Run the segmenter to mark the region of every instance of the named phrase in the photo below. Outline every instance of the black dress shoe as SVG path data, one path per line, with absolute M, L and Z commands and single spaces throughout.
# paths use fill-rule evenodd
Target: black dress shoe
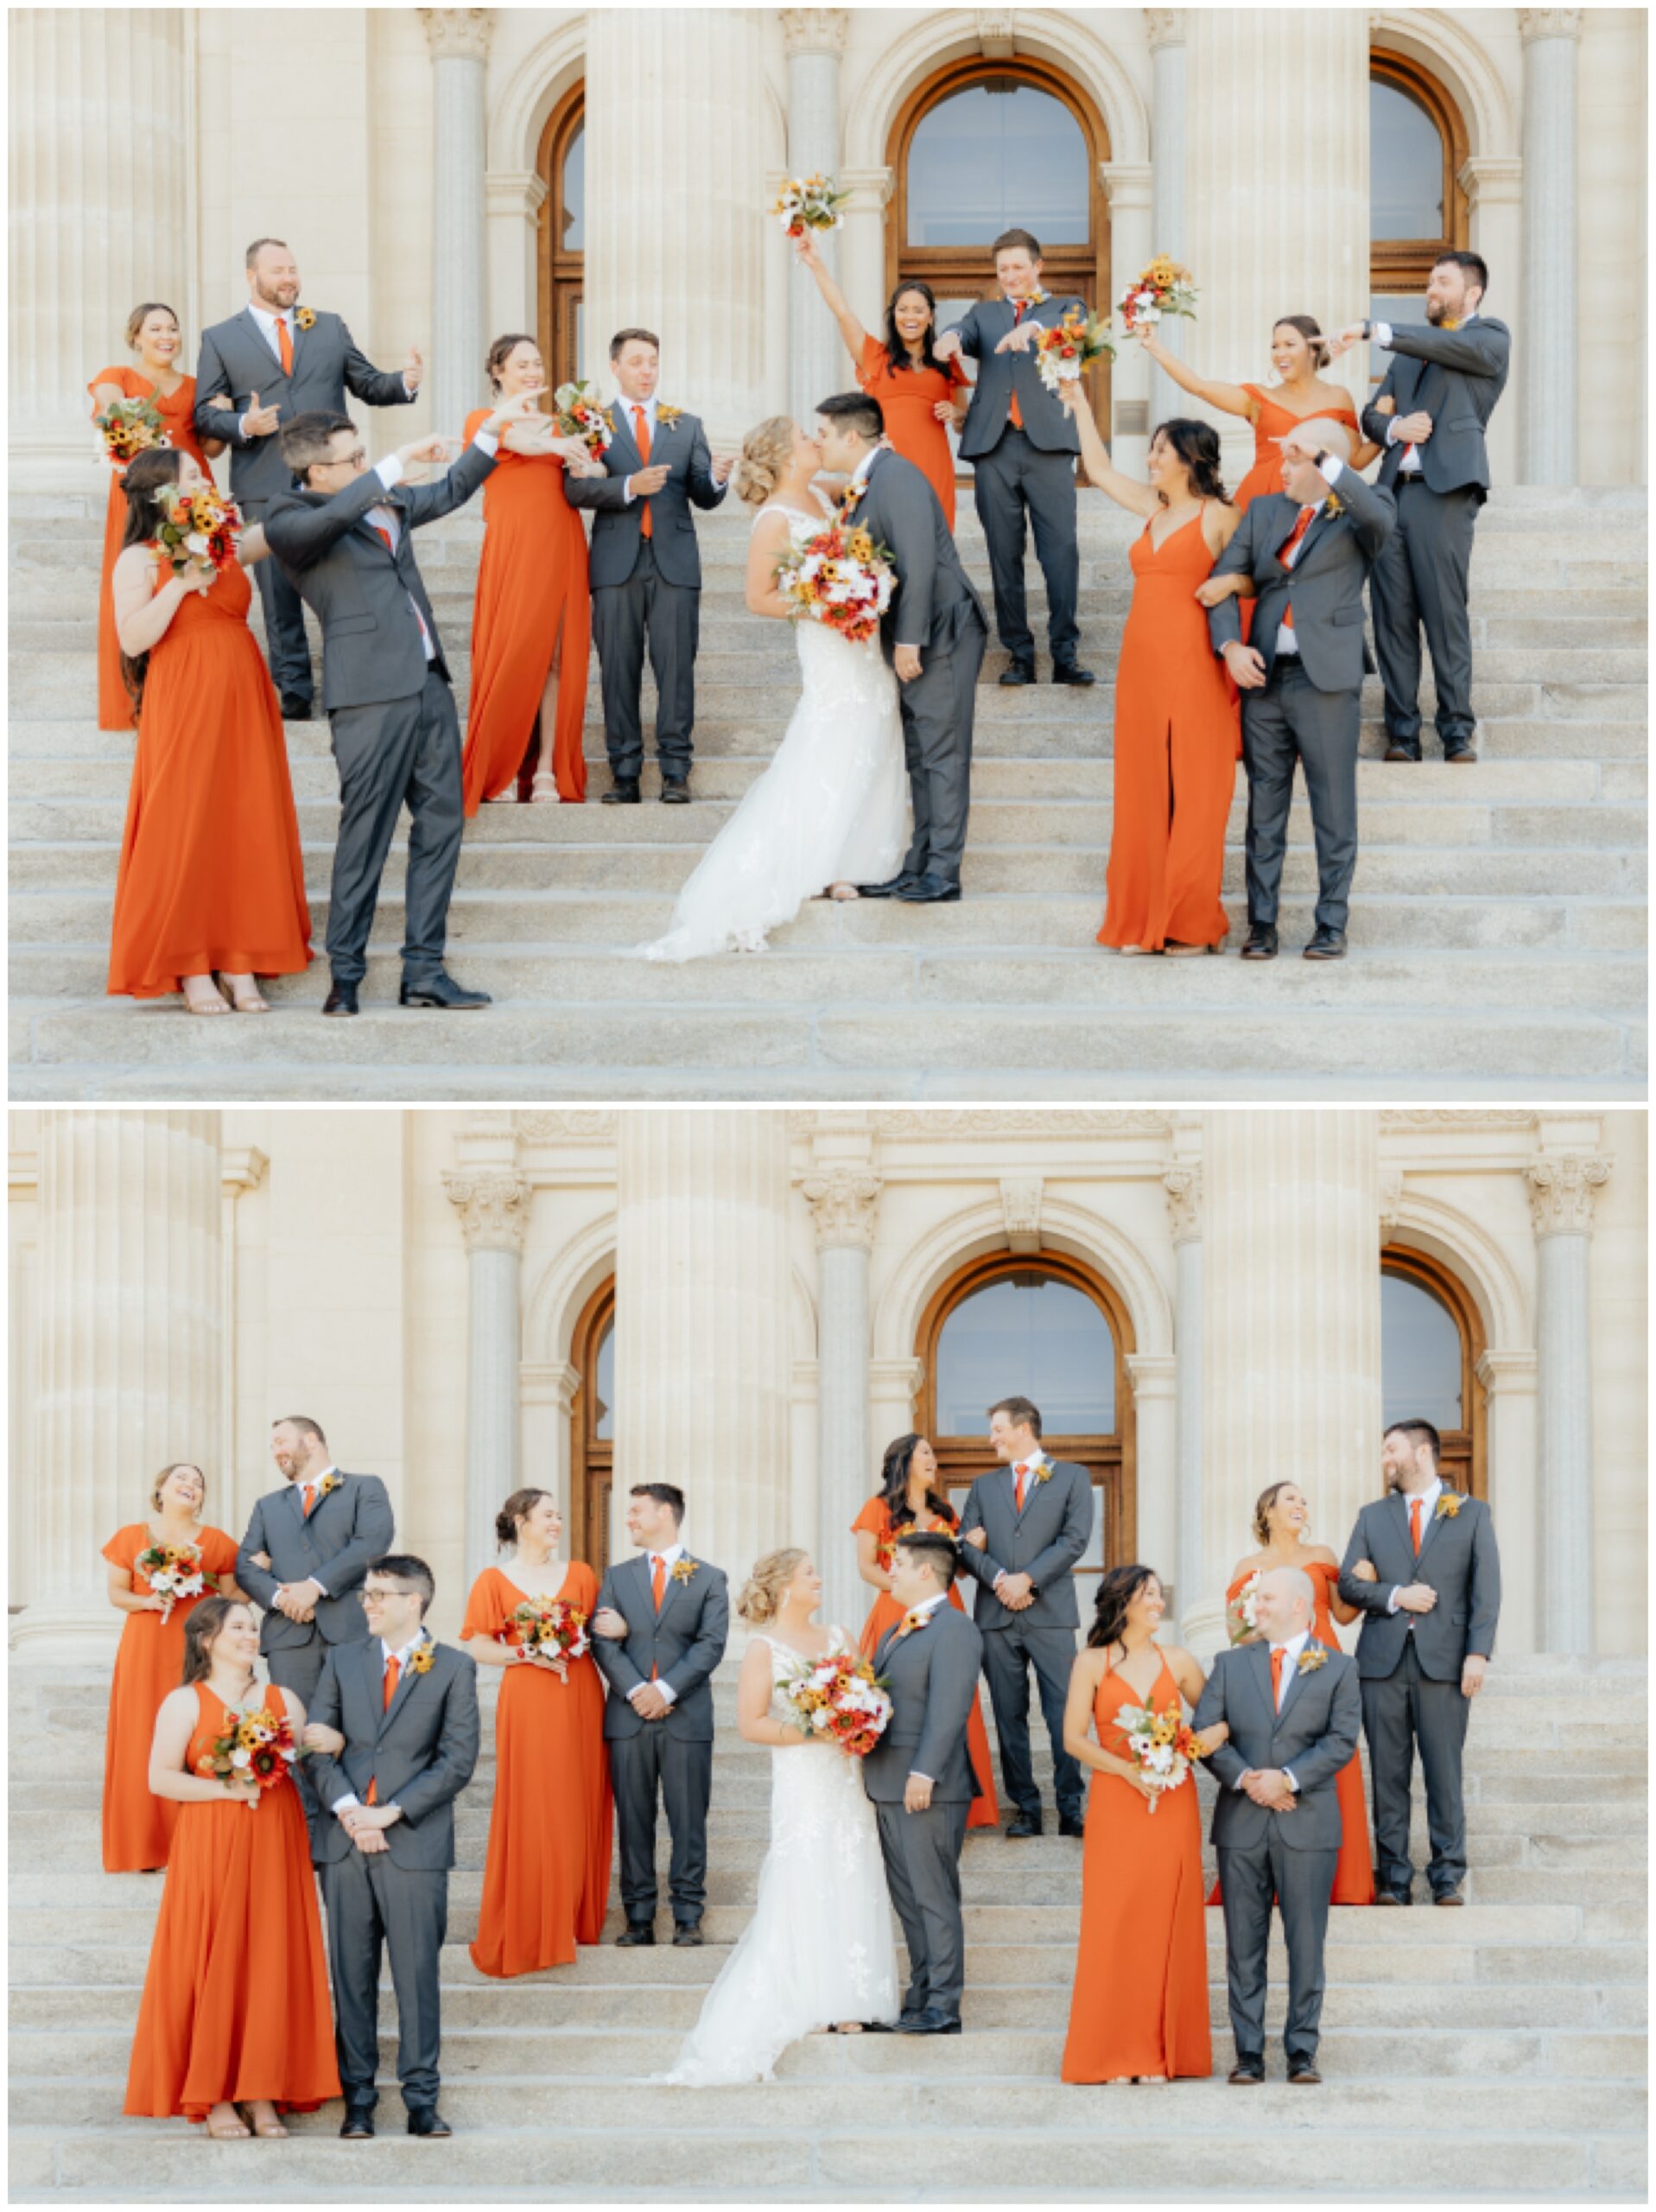
M 1034 664 L 1014 661 L 1000 673 L 998 681 L 1003 688 L 1033 684 L 1037 681 Z
M 372 2138 L 375 2133 L 372 2107 L 354 2107 L 347 2105 L 345 2118 L 339 2131 L 340 2138 L 354 2139 Z
M 356 1016 L 358 1013 L 358 984 L 335 980 L 332 984 L 322 1010 L 324 1014 L 329 1016 Z
M 1056 683 L 1080 687 L 1093 686 L 1096 681 L 1095 674 L 1075 663 L 1055 664 L 1051 680 Z
M 1348 952 L 1344 931 L 1319 926 L 1304 950 L 1303 957 L 1309 960 L 1332 960 L 1343 959 Z
M 688 778 L 665 778 L 663 782 L 660 798 L 662 803 L 677 804 L 690 804 L 691 797 Z
M 896 2024 L 894 2033 L 914 2035 L 960 2035 L 962 2031 L 961 2024 L 958 2018 L 949 2018 L 930 2008 L 917 2014 L 903 2014 Z
M 1007 1838 L 1017 1839 L 1038 1836 L 1042 1834 L 1043 1816 L 1040 1809 L 1031 1812 L 1020 1811 L 1006 1829 Z
M 1250 925 L 1248 936 L 1240 950 L 1240 958 L 1250 960 L 1269 960 L 1277 957 L 1278 950 L 1278 936 L 1275 925 L 1253 922 Z
M 686 1948 L 701 1947 L 705 1941 L 700 1920 L 691 1923 L 676 1922 L 673 1941 L 675 1947 Z
M 1398 763 L 1419 762 L 1422 757 L 1419 748 L 1394 741 L 1387 744 L 1384 757 L 1386 761 Z
M 314 710 L 312 699 L 301 696 L 283 693 L 281 697 L 280 705 L 281 718 L 284 722 L 292 721 L 306 722 L 313 719 Z
M 655 1945 L 656 1938 L 653 1921 L 630 1922 L 616 1940 L 617 1947 L 625 1948 Z
M 490 995 L 460 986 L 446 971 L 439 970 L 433 976 L 416 983 L 405 977 L 401 987 L 400 1004 L 406 1007 L 433 1007 L 443 1010 L 466 1010 L 485 1007 L 492 1003 Z
M 1074 1815 L 1065 1814 L 1060 1816 L 1058 1832 L 1060 1836 L 1084 1840 L 1085 1829 L 1082 1820 Z
M 1409 1894 L 1382 1887 L 1377 1888 L 1375 1902 L 1378 1906 L 1407 1907 L 1412 1903 Z
M 919 881 L 921 878 L 912 871 L 904 870 L 894 877 L 879 884 L 860 885 L 856 887 L 860 899 L 880 899 L 898 896 L 905 887 Z
M 1446 762 L 1453 764 L 1475 764 L 1478 756 L 1471 741 L 1464 740 L 1452 745 L 1445 745 L 1443 756 Z
M 904 903 L 951 903 L 960 901 L 961 895 L 960 884 L 929 874 L 913 879 L 893 894 Z
M 1228 2082 L 1233 2085 L 1259 2085 L 1264 2082 L 1265 2077 L 1262 2062 L 1239 2060 L 1228 2075 Z
M 1310 2061 L 1298 2061 L 1291 2063 L 1287 2077 L 1289 2082 L 1293 2085 L 1321 2085 L 1322 2076 Z
M 600 803 L 610 804 L 631 804 L 642 803 L 639 779 L 617 778 L 610 789 L 600 795 Z
M 1462 1907 L 1464 1904 L 1464 1897 L 1457 1887 L 1434 1892 L 1433 1904 L 1440 1907 Z
M 409 2135 L 446 2139 L 453 2134 L 451 2127 L 434 2106 L 413 2108 L 408 2112 L 407 2131 Z

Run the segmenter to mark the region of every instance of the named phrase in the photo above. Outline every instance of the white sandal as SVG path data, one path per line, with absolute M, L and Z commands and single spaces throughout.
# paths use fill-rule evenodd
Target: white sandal
M 531 804 L 561 804 L 561 795 L 557 789 L 555 775 L 550 772 L 537 772 L 532 779 Z

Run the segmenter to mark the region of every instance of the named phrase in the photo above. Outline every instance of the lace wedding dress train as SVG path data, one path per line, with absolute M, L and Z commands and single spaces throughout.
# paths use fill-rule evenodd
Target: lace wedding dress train
M 713 1985 L 671 2071 L 657 2078 L 668 2084 L 702 2087 L 772 2080 L 775 2062 L 789 2044 L 815 2030 L 851 2020 L 896 2019 L 899 2007 L 892 1920 L 874 1811 L 865 1793 L 858 1759 L 827 1745 L 808 1745 L 771 1752 L 771 1842 L 760 1871 L 756 1912 Z M 791 1713 L 780 1692 L 807 1662 L 789 1647 L 767 1639 L 772 1657 L 772 1716 L 785 1722 Z M 835 1630 L 833 1649 L 855 1649 L 844 1630 Z
M 765 950 L 767 934 L 833 883 L 885 881 L 898 871 L 907 842 L 907 777 L 896 678 L 881 657 L 879 638 L 853 645 L 815 620 L 802 620 L 794 625 L 802 681 L 801 696 L 775 756 L 712 843 L 680 893 L 668 933 L 639 950 L 650 960 L 681 962 L 726 950 Z M 819 531 L 827 518 L 772 501 L 756 513 L 784 512 L 796 543 Z

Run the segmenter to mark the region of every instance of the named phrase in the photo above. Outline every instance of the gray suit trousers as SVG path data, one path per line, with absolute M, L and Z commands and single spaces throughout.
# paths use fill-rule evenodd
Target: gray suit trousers
M 1018 1624 L 1015 1616 L 1012 1625 L 985 1634 L 983 1669 L 989 1685 L 1006 1793 L 1022 1811 L 1039 1815 L 1042 1799 L 1033 1770 L 1029 1731 L 1030 1695 L 1028 1669 L 1034 1669 L 1054 1759 L 1056 1798 L 1060 1814 L 1080 1820 L 1083 1813 L 1083 1778 L 1079 1763 L 1063 1749 L 1063 1717 L 1075 1654 L 1075 1630 L 1066 1628 L 1029 1628 Z
M 1324 1939 L 1339 1851 L 1306 1851 L 1285 1846 L 1273 1825 L 1259 1843 L 1245 1849 L 1219 1847 L 1217 1855 L 1226 1937 L 1229 2007 L 1237 2059 L 1263 2060 L 1269 1934 L 1273 1897 L 1278 1902 L 1289 1955 L 1289 2000 L 1284 2041 L 1289 2062 L 1316 2059 L 1324 1989 Z
M 314 700 L 311 650 L 305 626 L 302 599 L 282 563 L 273 556 L 256 563 L 253 571 L 261 599 L 266 637 L 267 658 L 276 689 L 283 697 L 295 696 L 311 703 Z M 262 523 L 266 501 L 242 502 L 248 525 Z
M 658 694 L 655 748 L 664 779 L 687 779 L 692 764 L 695 659 L 698 648 L 701 593 L 668 582 L 660 574 L 650 540 L 643 540 L 631 575 L 623 584 L 595 588 L 593 594 L 593 632 L 600 658 L 606 747 L 612 772 L 618 779 L 638 779 L 644 765 L 640 699 L 646 648 Z
M 665 1722 L 647 1723 L 633 1736 L 611 1738 L 609 1751 L 619 1834 L 620 1888 L 625 1916 L 632 1923 L 653 1920 L 658 1902 L 655 1850 L 658 1799 L 664 1798 L 671 1839 L 669 1885 L 675 1921 L 693 1923 L 701 1919 L 706 1903 L 707 1820 L 713 1777 L 713 1739 L 684 1738 L 669 1734 Z
M 327 948 L 335 981 L 360 982 L 384 868 L 402 808 L 406 802 L 411 816 L 405 898 L 405 936 L 402 955 L 404 978 L 416 983 L 428 980 L 443 965 L 447 913 L 464 829 L 461 743 L 453 693 L 445 677 L 429 668 L 422 691 L 405 698 L 333 711 L 333 748 L 339 776 L 342 810 L 332 878 Z
M 1434 1895 L 1459 1887 L 1467 1872 L 1466 1827 L 1461 1766 L 1470 1707 L 1456 1680 L 1437 1681 L 1423 1675 L 1412 1634 L 1397 1668 L 1389 1677 L 1363 1679 L 1360 1684 L 1369 1752 L 1379 1884 L 1397 1893 L 1408 1896 L 1414 1878 L 1410 1850 L 1411 1795 L 1415 1744 L 1418 1743 L 1425 1789 L 1431 1853 L 1427 1875 Z
M 1389 741 L 1419 750 L 1421 727 L 1418 695 L 1421 672 L 1420 634 L 1423 625 L 1431 652 L 1437 696 L 1436 728 L 1445 746 L 1471 740 L 1476 726 L 1471 703 L 1472 655 L 1469 612 L 1469 566 L 1480 496 L 1471 486 L 1440 494 L 1423 483 L 1399 477 L 1396 488 L 1397 522 L 1372 566 L 1370 592 L 1376 652 L 1385 694 L 1385 721 Z
M 347 2104 L 373 2106 L 378 2055 L 378 1987 L 382 1952 L 387 1945 L 399 2019 L 398 2076 L 409 2110 L 435 2106 L 440 2085 L 440 1961 L 447 1929 L 448 1875 L 447 1871 L 399 1868 L 387 1853 L 366 1855 L 355 1849 L 320 1868 L 327 1914 L 339 2069 Z
M 913 815 L 913 838 L 903 866 L 906 871 L 958 883 L 967 836 L 976 685 L 987 639 L 975 613 L 969 613 L 949 650 L 923 647 L 921 675 L 898 688 Z
M 1024 564 L 1026 539 L 1025 511 L 1033 527 L 1036 550 L 1048 590 L 1048 642 L 1055 664 L 1075 662 L 1079 645 L 1075 461 L 1072 453 L 1041 451 L 1021 429 L 1009 424 L 992 451 L 974 461 L 974 500 L 988 546 L 999 640 L 1015 662 L 1032 666 L 1036 645 L 1028 624 Z
M 1358 847 L 1356 772 L 1361 719 L 1361 692 L 1323 692 L 1314 687 L 1303 667 L 1292 664 L 1274 667 L 1265 690 L 1242 693 L 1243 748 L 1248 789 L 1245 858 L 1249 922 L 1276 924 L 1297 760 L 1304 765 L 1317 850 L 1319 888 L 1314 918 L 1318 926 L 1344 931 Z
M 909 1813 L 900 1801 L 879 1802 L 875 1809 L 891 1899 L 903 1929 L 910 1968 L 904 2009 L 913 2012 L 933 2009 L 947 2018 L 959 2019 L 964 1981 L 964 1942 L 959 1863 L 970 1808 L 968 1802 L 935 1802 L 923 1812 Z

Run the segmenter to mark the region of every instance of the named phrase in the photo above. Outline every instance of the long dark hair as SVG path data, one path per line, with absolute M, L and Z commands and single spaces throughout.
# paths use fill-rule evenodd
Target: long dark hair
M 129 505 L 120 550 L 148 542 L 155 536 L 156 523 L 155 495 L 162 486 L 179 482 L 183 454 L 173 448 L 153 448 L 138 453 L 128 465 L 123 484 Z M 140 709 L 149 657 L 148 651 L 135 658 L 122 652 L 120 660 L 122 677 L 133 702 L 135 715 Z
M 184 1655 L 181 1686 L 188 1687 L 206 1678 L 211 1671 L 210 1647 L 221 1632 L 231 1611 L 250 1605 L 247 1599 L 217 1594 L 206 1597 L 192 1608 L 184 1623 Z
M 880 1498 L 885 1506 L 893 1534 L 899 1526 L 914 1526 L 915 1516 L 908 1503 L 908 1478 L 915 1448 L 923 1438 L 913 1431 L 896 1439 L 885 1448 L 880 1478 Z M 955 1521 L 957 1517 L 947 1497 L 929 1485 L 924 1503 L 933 1516 Z
M 904 295 L 912 291 L 923 296 L 931 316 L 922 339 L 922 358 L 918 367 L 947 375 L 946 365 L 938 359 L 934 350 L 937 319 L 936 296 L 930 286 L 919 279 L 899 281 L 888 299 L 885 310 L 885 344 L 893 373 L 915 368 L 905 341 L 899 334 L 896 320 L 896 303 Z
M 1150 442 L 1152 446 L 1158 436 L 1164 439 L 1177 458 L 1183 464 L 1189 474 L 1192 493 L 1198 498 L 1228 504 L 1228 496 L 1220 474 L 1221 448 L 1218 433 L 1210 424 L 1191 418 L 1171 418 L 1156 426 Z
M 1095 1603 L 1095 1618 L 1087 1639 L 1088 1648 L 1101 1649 L 1120 1639 L 1128 1608 L 1148 1580 L 1159 1579 L 1153 1569 L 1144 1564 L 1126 1564 L 1110 1569 L 1101 1577 Z

